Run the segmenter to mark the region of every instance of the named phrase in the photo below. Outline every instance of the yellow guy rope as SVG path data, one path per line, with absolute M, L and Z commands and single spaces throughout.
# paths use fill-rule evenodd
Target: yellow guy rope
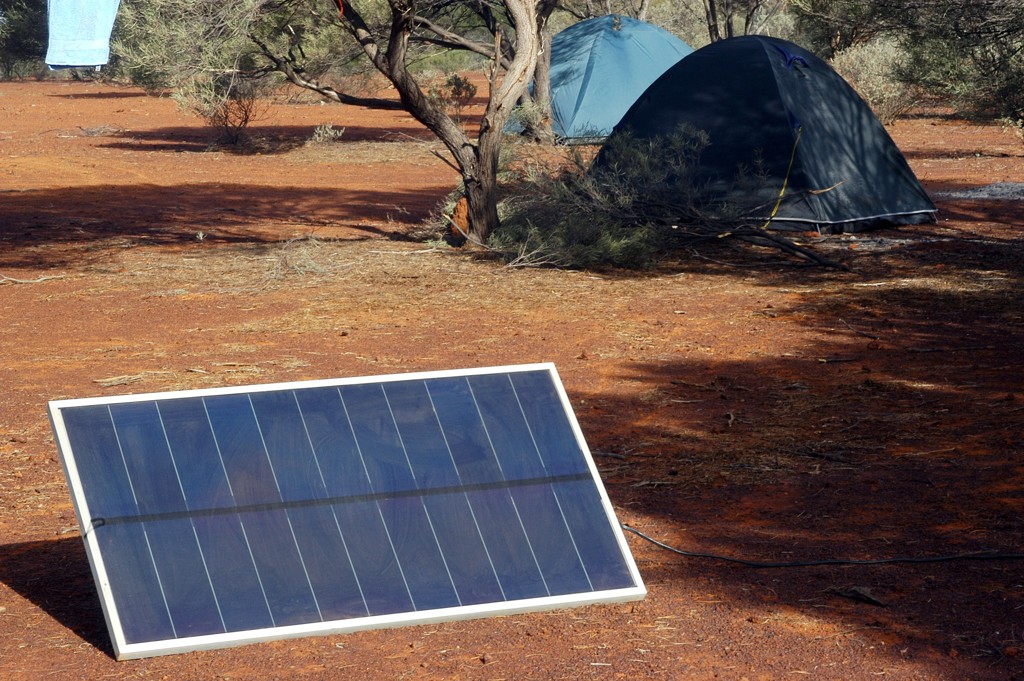
M 771 214 L 761 229 L 767 229 L 770 224 L 777 214 L 784 196 L 795 159 L 796 154 L 802 131 L 802 125 L 797 127 L 797 132 L 787 170 L 779 195 Z

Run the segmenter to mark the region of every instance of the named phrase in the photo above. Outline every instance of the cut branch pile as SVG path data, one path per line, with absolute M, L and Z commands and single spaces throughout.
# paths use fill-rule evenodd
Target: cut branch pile
M 607 146 L 599 153 L 613 157 L 593 165 L 575 148 L 555 164 L 537 162 L 516 176 L 516 180 L 508 189 L 502 226 L 488 245 L 508 254 L 507 258 L 522 265 L 526 253 L 541 263 L 563 262 L 567 267 L 590 267 L 608 265 L 631 268 L 647 267 L 671 254 L 705 245 L 730 242 L 777 250 L 793 258 L 819 266 L 842 269 L 848 267 L 765 227 L 763 219 L 755 224 L 748 216 L 767 213 L 764 206 L 708 204 L 694 169 L 707 144 L 707 137 L 698 131 L 684 131 L 673 137 L 656 142 L 631 140 L 624 136 L 612 147 Z M 755 196 L 764 179 L 754 172 L 736 178 L 737 187 Z

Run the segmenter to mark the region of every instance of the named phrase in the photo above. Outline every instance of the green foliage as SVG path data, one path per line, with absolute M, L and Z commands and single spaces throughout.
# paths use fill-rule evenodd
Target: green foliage
M 172 98 L 183 108 L 203 118 L 208 125 L 218 130 L 224 143 L 237 144 L 244 140 L 246 126 L 258 116 L 261 109 L 258 99 L 262 91 L 256 82 L 258 74 L 250 71 L 259 64 L 256 49 L 246 35 L 257 15 L 258 1 L 250 0 L 224 4 L 207 0 L 125 0 L 120 7 L 111 51 L 117 57 L 119 70 L 135 84 L 155 92 L 170 91 Z
M 122 0 L 112 42 L 112 52 L 118 59 L 120 67 L 134 83 L 151 90 L 185 90 L 190 97 L 194 93 L 228 95 L 231 85 L 245 79 L 258 79 L 273 71 L 274 66 L 261 49 L 256 39 L 283 55 L 294 49 L 305 57 L 303 68 L 307 77 L 316 78 L 340 68 L 355 51 L 336 26 L 311 13 L 307 0 L 238 0 L 226 3 L 219 0 Z
M 417 59 L 416 63 L 410 64 L 410 71 L 419 75 L 428 76 L 435 73 L 446 74 L 470 71 L 480 71 L 486 67 L 486 61 L 481 55 L 463 50 L 435 50 Z
M 246 12 L 253 3 L 249 0 L 233 3 L 234 11 L 226 15 L 218 3 L 205 0 L 190 3 L 184 0 L 125 0 L 120 6 L 112 43 L 112 52 L 119 60 L 119 65 L 135 84 L 156 91 L 187 85 L 192 85 L 193 81 L 220 80 L 238 70 L 241 62 L 250 60 L 255 48 L 246 39 L 245 28 L 250 22 Z
M 533 98 L 529 98 L 517 105 L 511 113 L 509 120 L 516 128 L 524 130 L 536 130 L 544 118 L 547 114 L 542 107 L 539 106 Z
M 321 94 L 332 92 L 371 103 L 376 94 L 373 80 L 367 76 L 376 71 L 359 43 L 338 22 L 337 9 L 327 0 L 238 0 L 226 3 L 219 0 L 122 0 L 111 48 L 121 73 L 134 83 L 154 92 L 170 91 L 183 106 L 203 116 L 225 113 L 225 108 L 237 108 L 238 101 L 247 99 L 253 87 L 245 83 L 264 79 L 270 73 L 279 72 L 300 87 L 307 87 Z M 382 0 L 359 1 L 359 10 L 371 33 L 386 44 L 390 23 L 390 7 Z M 442 84 L 438 94 L 459 111 L 464 104 L 467 84 L 454 83 Z M 453 51 L 415 43 L 411 46 L 410 61 L 422 70 L 427 62 L 421 60 L 422 54 L 449 54 Z M 448 58 L 451 63 L 478 63 L 479 57 Z
M 248 141 L 247 127 L 265 114 L 270 105 L 267 93 L 269 82 L 265 79 L 248 79 L 240 78 L 228 80 L 202 79 L 195 78 L 181 84 L 172 97 L 180 104 L 204 119 L 207 125 L 219 131 L 221 142 L 232 145 L 240 145 Z
M 702 0 L 661 0 L 652 2 L 649 11 L 647 21 L 666 29 L 678 37 L 691 47 L 696 49 L 705 45 L 710 42 Z
M 427 95 L 434 103 L 443 109 L 456 120 L 460 120 L 463 109 L 471 103 L 477 92 L 477 87 L 466 78 L 456 73 L 448 75 L 443 81 L 436 81 L 428 86 Z
M 267 109 L 267 96 L 275 82 L 266 76 L 271 71 L 251 36 L 260 31 L 271 31 L 266 24 L 282 20 L 285 10 L 278 5 L 279 14 L 269 11 L 262 0 L 239 0 L 230 4 L 208 0 L 126 0 L 121 4 L 112 47 L 120 70 L 134 83 L 154 92 L 168 90 L 179 105 L 203 118 L 207 124 L 219 131 L 224 142 L 238 144 L 246 140 L 246 128 Z
M 717 0 L 710 2 L 703 0 L 651 0 L 645 20 L 671 32 L 695 49 L 728 35 L 760 34 L 789 39 L 793 34 L 793 21 L 790 13 L 785 10 L 787 3 L 776 0 Z M 708 11 L 713 3 L 718 21 L 712 26 Z
M 305 78 L 318 81 L 340 89 L 340 83 L 356 75 L 362 75 L 374 70 L 364 52 L 332 19 L 337 16 L 332 0 L 261 0 L 258 15 L 249 30 L 253 36 L 279 55 L 288 54 L 296 59 L 296 64 Z M 379 0 L 359 3 L 365 19 L 374 24 L 386 24 L 390 17 L 387 4 Z M 263 67 L 269 67 L 270 63 L 261 55 L 254 60 Z
M 885 11 L 885 6 L 879 5 L 887 0 L 794 0 L 790 9 L 798 36 L 798 41 L 807 49 L 832 59 L 841 52 L 870 41 L 879 36 L 889 34 L 896 18 Z
M 503 202 L 502 222 L 487 244 L 517 264 L 543 264 L 574 268 L 611 266 L 634 269 L 650 268 L 666 253 L 690 238 L 707 238 L 726 234 L 737 215 L 735 208 L 721 205 L 713 211 L 702 203 L 700 187 L 693 173 L 709 141 L 702 131 L 682 129 L 668 139 L 638 140 L 626 135 L 613 136 L 602 152 L 602 162 L 589 166 L 578 151 L 574 151 L 567 166 L 552 174 L 542 167 L 524 175 L 510 197 Z
M 539 209 L 530 216 L 517 213 L 504 217 L 499 228 L 493 232 L 487 246 L 501 253 L 507 262 L 522 266 L 552 266 L 577 269 L 589 269 L 611 266 L 633 269 L 646 269 L 656 263 L 657 247 L 656 230 L 647 225 L 633 226 L 614 224 L 607 220 L 597 221 L 588 220 L 589 214 L 572 214 L 558 215 L 551 209 L 559 204 L 555 204 L 547 210 Z
M 831 63 L 834 69 L 847 80 L 868 104 L 883 123 L 888 124 L 914 106 L 917 101 L 916 89 L 898 77 L 899 70 L 904 68 L 907 60 L 906 54 L 896 40 L 888 38 L 879 38 L 872 41 L 844 49 L 833 58 Z
M 1018 0 L 928 0 L 907 7 L 902 36 L 910 58 L 902 74 L 906 81 L 921 85 L 929 92 L 954 105 L 959 111 L 987 118 L 1024 116 L 1024 16 Z
M 22 78 L 34 72 L 40 72 L 46 67 L 43 63 L 46 51 L 47 29 L 47 4 L 42 0 L 0 0 L 0 79 Z
M 919 86 L 929 93 L 954 106 L 958 111 L 980 118 L 999 118 L 1024 116 L 1024 51 L 1005 50 L 995 45 L 986 48 L 970 46 L 941 39 L 929 38 L 908 44 L 909 60 L 899 74 L 905 81 Z

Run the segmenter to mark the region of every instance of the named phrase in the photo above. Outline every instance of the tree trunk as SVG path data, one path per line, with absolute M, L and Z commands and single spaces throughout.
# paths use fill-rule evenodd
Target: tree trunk
M 650 0 L 641 0 L 640 7 L 637 13 L 637 19 L 641 21 L 647 21 L 647 17 L 649 10 Z
M 537 105 L 550 121 L 551 93 L 550 81 L 551 65 L 550 54 L 552 37 L 546 27 L 541 28 L 540 39 L 540 50 L 534 71 L 534 99 Z
M 536 107 L 538 114 L 536 120 L 531 119 L 525 123 L 523 135 L 533 141 L 544 142 L 553 140 L 550 78 L 551 68 L 551 42 L 552 38 L 548 24 L 551 15 L 558 5 L 558 0 L 539 0 L 536 7 L 537 13 L 537 37 L 539 41 L 536 64 L 533 73 L 533 93 L 524 92 L 519 102 L 521 104 L 531 104 Z
M 717 4 L 720 0 L 704 0 L 705 16 L 709 37 L 711 42 L 721 40 L 721 34 L 719 30 L 718 15 L 718 9 Z
M 410 0 L 388 0 L 391 11 L 391 31 L 386 50 L 382 51 L 360 15 L 349 3 L 345 3 L 343 17 L 373 63 L 394 85 L 405 109 L 436 135 L 452 155 L 455 167 L 462 176 L 468 205 L 469 237 L 477 243 L 485 243 L 489 235 L 498 225 L 497 200 L 497 170 L 504 126 L 516 102 L 525 91 L 535 69 L 540 45 L 538 6 L 544 7 L 548 0 L 502 0 L 516 35 L 514 56 L 502 76 L 502 38 L 499 32 L 496 36 L 487 106 L 479 124 L 477 140 L 473 141 L 445 111 L 426 96 L 414 75 L 409 71 L 407 61 L 409 40 L 416 21 Z
M 552 117 L 551 86 L 550 82 L 551 68 L 550 54 L 552 37 L 546 27 L 546 20 L 545 25 L 541 30 L 540 37 L 540 50 L 534 71 L 533 86 L 533 103 L 538 109 L 538 117 L 536 122 L 532 122 L 526 131 L 527 135 L 537 140 L 551 140 L 553 135 L 552 128 Z
M 501 148 L 496 148 L 493 153 L 486 153 L 481 148 L 481 154 L 472 173 L 464 173 L 464 184 L 468 206 L 469 237 L 472 242 L 479 244 L 485 244 L 489 235 L 500 224 L 497 209 L 497 180 L 498 154 Z M 493 159 L 482 156 L 491 155 Z
M 516 37 L 516 53 L 508 69 L 499 80 L 498 76 L 499 64 L 495 61 L 492 66 L 491 85 L 487 106 L 479 127 L 479 134 L 474 150 L 475 162 L 474 173 L 467 173 L 467 166 L 461 166 L 469 204 L 470 236 L 475 242 L 484 243 L 499 223 L 497 209 L 497 173 L 504 126 L 516 102 L 525 90 L 534 73 L 540 47 L 538 5 L 530 0 L 504 0 Z

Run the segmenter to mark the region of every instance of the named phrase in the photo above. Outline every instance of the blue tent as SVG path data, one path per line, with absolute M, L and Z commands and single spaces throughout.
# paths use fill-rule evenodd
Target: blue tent
M 568 140 L 592 137 L 606 137 L 632 105 L 658 77 L 694 49 L 664 29 L 645 22 L 615 15 L 607 15 L 577 23 L 553 36 L 551 52 L 551 89 L 553 131 L 557 138 Z

